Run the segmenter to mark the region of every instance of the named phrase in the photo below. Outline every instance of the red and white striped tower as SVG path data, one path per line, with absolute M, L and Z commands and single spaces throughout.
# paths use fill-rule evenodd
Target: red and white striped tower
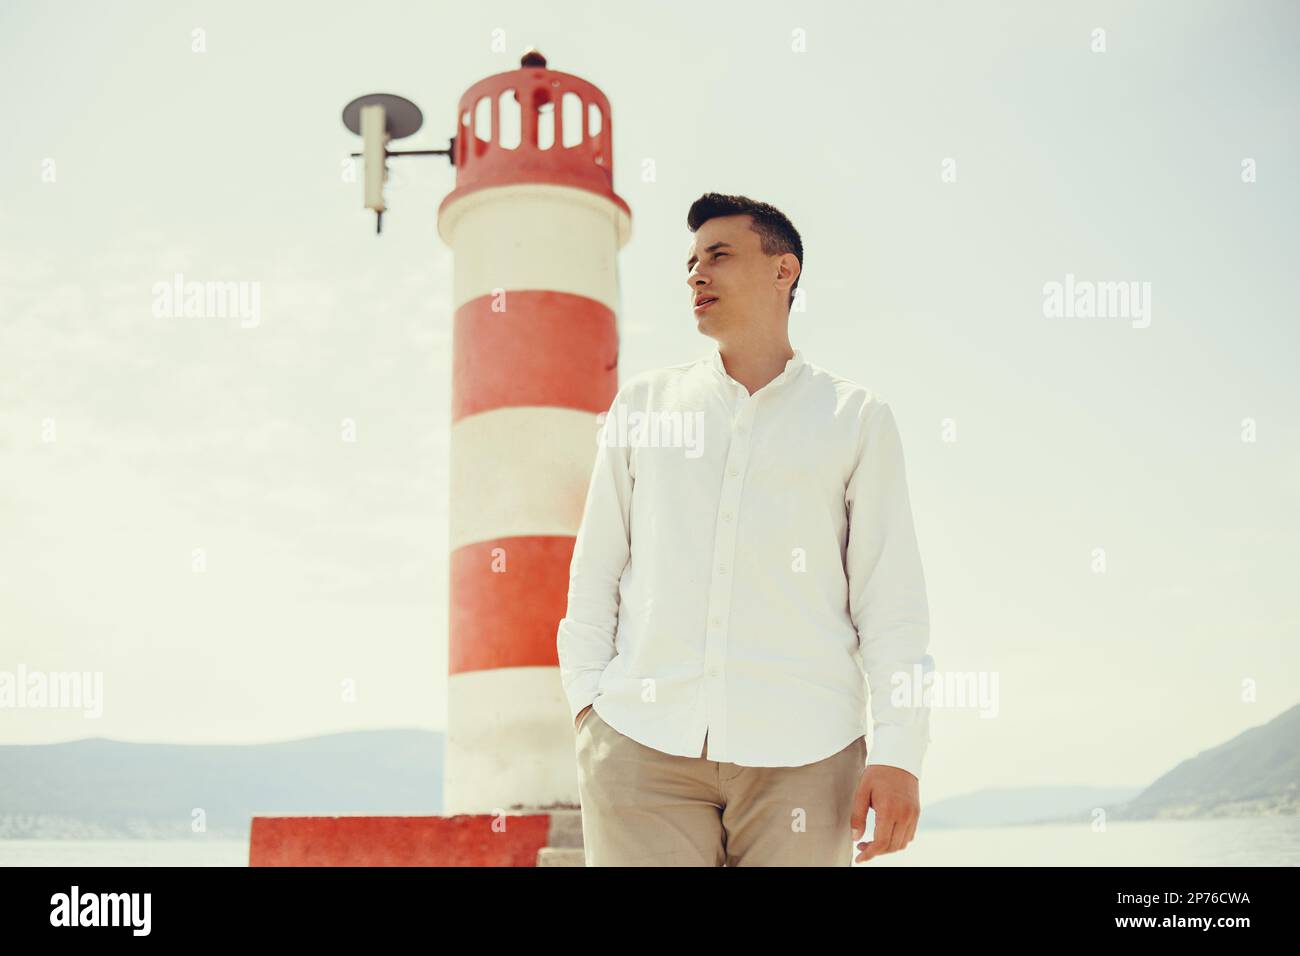
M 555 641 L 558 622 L 566 612 L 569 567 L 596 451 L 597 414 L 607 410 L 617 389 L 618 251 L 631 235 L 630 207 L 613 192 L 609 101 L 595 86 L 575 76 L 549 70 L 542 55 L 529 50 L 519 68 L 475 83 L 460 99 L 453 156 L 457 186 L 439 206 L 438 231 L 455 252 L 450 507 L 450 648 L 447 746 L 444 767 L 445 815 L 578 805 L 573 730 L 559 675 Z

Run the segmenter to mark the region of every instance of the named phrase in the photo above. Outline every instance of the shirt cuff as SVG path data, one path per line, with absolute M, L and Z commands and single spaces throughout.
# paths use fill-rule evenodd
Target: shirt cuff
M 886 765 L 906 770 L 920 779 L 923 759 L 930 739 L 927 728 L 910 728 L 881 723 L 874 728 L 874 740 L 868 751 L 866 765 Z
M 581 673 L 564 689 L 570 709 L 571 720 L 576 720 L 577 715 L 587 706 L 592 703 L 599 693 L 598 688 L 602 672 L 598 670 Z

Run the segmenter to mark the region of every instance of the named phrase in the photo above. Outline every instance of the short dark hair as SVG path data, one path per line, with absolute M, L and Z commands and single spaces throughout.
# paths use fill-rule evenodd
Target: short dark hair
M 735 215 L 748 215 L 752 217 L 751 229 L 759 235 L 762 252 L 766 255 L 780 255 L 792 252 L 800 264 L 801 273 L 792 285 L 787 309 L 791 308 L 802 271 L 804 258 L 801 237 L 787 216 L 772 205 L 740 195 L 729 195 L 711 192 L 703 195 L 692 204 L 687 215 L 687 226 L 693 234 L 706 221 L 716 218 Z

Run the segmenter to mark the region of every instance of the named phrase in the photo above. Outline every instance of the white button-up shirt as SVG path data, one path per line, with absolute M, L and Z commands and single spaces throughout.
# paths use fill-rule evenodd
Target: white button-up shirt
M 716 347 L 705 359 L 639 374 L 621 386 L 597 434 L 597 455 L 571 562 L 567 612 L 556 633 L 559 668 L 572 719 L 589 703 L 613 729 L 663 753 L 700 757 L 707 732 L 708 759 L 748 766 L 801 766 L 834 755 L 866 731 L 868 686 L 873 724 L 866 763 L 897 766 L 918 776 L 929 739 L 928 682 L 928 603 L 908 495 L 900 437 L 889 404 L 866 389 L 807 362 L 797 348 L 781 373 L 753 394 L 728 374 Z

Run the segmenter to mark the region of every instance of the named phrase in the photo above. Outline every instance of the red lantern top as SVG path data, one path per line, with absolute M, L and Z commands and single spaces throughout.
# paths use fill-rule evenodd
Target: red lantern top
M 612 189 L 612 127 L 608 100 L 596 86 L 576 76 L 547 69 L 545 57 L 531 49 L 521 60 L 521 68 L 482 79 L 467 90 L 459 101 L 457 128 L 452 158 L 456 171 L 456 188 L 441 202 L 440 211 L 473 190 L 513 184 L 551 184 L 588 190 L 611 200 L 630 216 L 630 208 Z

